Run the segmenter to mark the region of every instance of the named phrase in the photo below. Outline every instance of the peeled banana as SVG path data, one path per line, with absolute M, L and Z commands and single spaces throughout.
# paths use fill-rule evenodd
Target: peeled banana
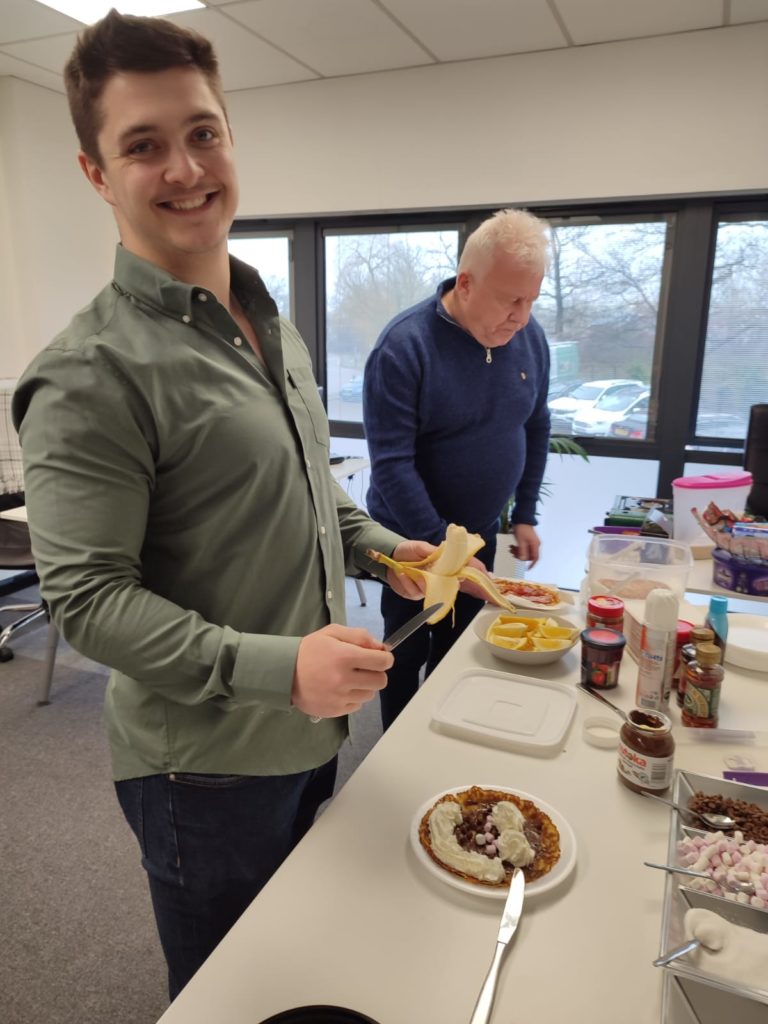
M 442 607 L 427 622 L 431 624 L 437 623 L 453 610 L 462 580 L 468 580 L 474 583 L 486 593 L 490 601 L 504 608 L 512 609 L 511 604 L 498 590 L 486 574 L 476 568 L 467 565 L 468 561 L 484 546 L 485 542 L 478 534 L 469 534 L 465 527 L 450 523 L 447 528 L 445 540 L 427 557 L 419 561 L 397 561 L 379 552 L 369 551 L 369 556 L 417 582 L 425 582 L 424 607 L 436 602 L 442 602 Z

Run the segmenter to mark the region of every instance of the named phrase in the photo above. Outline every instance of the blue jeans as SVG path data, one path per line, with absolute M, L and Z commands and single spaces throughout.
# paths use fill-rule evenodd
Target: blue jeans
M 173 773 L 115 782 L 115 787 L 122 810 L 139 843 L 148 880 L 158 931 L 168 967 L 170 997 L 172 1001 L 264 886 L 311 825 L 319 805 L 332 794 L 336 775 L 336 757 L 317 770 L 286 776 L 247 776 Z

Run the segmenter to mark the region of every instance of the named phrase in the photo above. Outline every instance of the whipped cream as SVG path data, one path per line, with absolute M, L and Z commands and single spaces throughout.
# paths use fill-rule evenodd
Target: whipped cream
M 517 807 L 510 802 L 503 801 L 495 805 L 491 816 L 499 834 L 496 844 L 501 855 L 492 859 L 484 854 L 466 850 L 460 845 L 455 835 L 455 827 L 461 823 L 463 815 L 460 805 L 452 801 L 444 801 L 435 807 L 428 818 L 433 852 L 442 862 L 453 868 L 482 881 L 498 883 L 504 879 L 505 871 L 501 860 L 505 860 L 517 866 L 525 866 L 534 860 L 535 854 L 522 831 L 525 819 Z

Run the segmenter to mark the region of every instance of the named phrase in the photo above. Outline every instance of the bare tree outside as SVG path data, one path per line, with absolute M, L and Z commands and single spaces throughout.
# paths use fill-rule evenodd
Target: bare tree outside
M 745 438 L 751 405 L 768 400 L 768 264 L 768 220 L 722 220 L 718 229 L 697 423 L 697 434 Z
M 393 317 L 433 293 L 441 281 L 455 274 L 458 252 L 458 230 L 429 230 L 405 232 L 376 232 L 364 234 L 327 234 L 326 239 L 326 328 L 328 408 L 330 418 L 354 421 L 362 420 L 362 374 L 366 359 L 381 331 Z

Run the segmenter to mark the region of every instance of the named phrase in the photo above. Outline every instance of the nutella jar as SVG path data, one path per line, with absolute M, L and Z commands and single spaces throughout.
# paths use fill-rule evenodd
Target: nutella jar
M 636 708 L 629 712 L 620 732 L 617 769 L 620 781 L 634 792 L 662 793 L 668 789 L 672 781 L 674 751 L 675 745 L 671 731 L 672 723 L 669 717 L 656 710 Z

